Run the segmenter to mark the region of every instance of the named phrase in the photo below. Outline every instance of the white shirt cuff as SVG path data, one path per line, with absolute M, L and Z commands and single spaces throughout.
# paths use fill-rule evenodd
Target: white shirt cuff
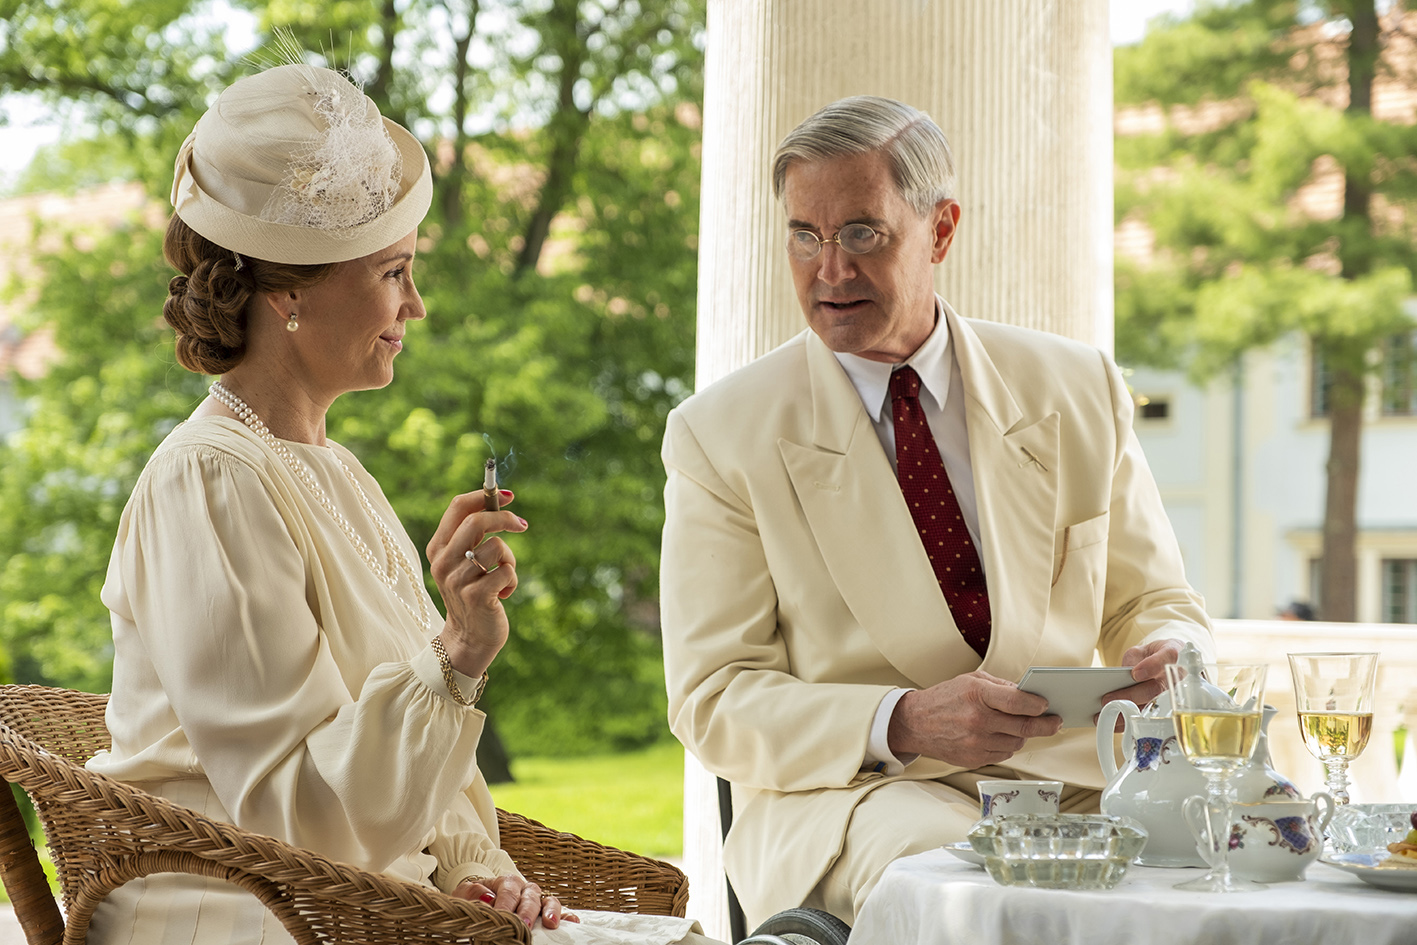
M 919 757 L 916 753 L 898 758 L 891 752 L 888 742 L 889 723 L 895 707 L 904 694 L 913 690 L 899 688 L 891 691 L 884 697 L 878 707 L 872 725 L 862 768 L 878 771 L 888 776 L 897 776 L 903 773 L 905 767 Z
M 430 643 L 410 661 L 410 667 L 418 679 L 428 688 L 436 694 L 461 707 L 461 704 L 454 700 L 443 677 L 440 662 Z M 453 669 L 454 680 L 465 697 L 475 692 L 480 682 L 480 678 L 469 677 Z

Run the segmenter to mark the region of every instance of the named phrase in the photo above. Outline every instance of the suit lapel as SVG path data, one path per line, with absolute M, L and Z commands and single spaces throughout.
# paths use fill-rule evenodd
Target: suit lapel
M 946 315 L 966 397 L 966 420 L 993 625 L 991 644 L 981 669 L 1002 678 L 1017 680 L 1032 661 L 1043 630 L 1051 588 L 1059 467 L 1059 417 L 1056 412 L 1037 419 L 1025 417 L 977 334 L 944 303 Z
M 779 449 L 811 531 L 839 593 L 879 650 L 905 677 L 920 686 L 928 686 L 978 664 L 978 655 L 962 640 L 945 603 L 888 460 L 857 393 L 835 357 L 813 333 L 806 338 L 814 427 L 812 444 L 779 440 Z

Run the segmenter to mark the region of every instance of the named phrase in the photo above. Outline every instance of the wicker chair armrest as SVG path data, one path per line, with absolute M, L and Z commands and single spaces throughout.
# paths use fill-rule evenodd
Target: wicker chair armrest
M 33 685 L 0 685 L 0 723 L 8 726 L 19 735 L 81 766 L 98 751 L 109 747 L 111 740 L 106 724 L 105 714 L 108 695 Z
M 50 752 L 0 723 L 0 779 L 21 785 L 36 803 L 59 871 L 69 927 L 65 941 L 82 941 L 94 907 L 115 887 L 148 873 L 177 871 L 224 879 L 253 893 L 276 915 L 298 942 L 382 943 L 530 943 L 529 931 L 517 917 L 479 903 L 456 899 L 430 888 L 373 873 L 203 815 L 135 787 L 88 770 Z
M 524 876 L 538 883 L 544 892 L 556 895 L 567 907 L 683 917 L 687 910 L 688 882 L 684 873 L 673 865 L 587 840 L 572 833 L 555 830 L 522 815 L 498 809 L 500 847 L 511 856 Z

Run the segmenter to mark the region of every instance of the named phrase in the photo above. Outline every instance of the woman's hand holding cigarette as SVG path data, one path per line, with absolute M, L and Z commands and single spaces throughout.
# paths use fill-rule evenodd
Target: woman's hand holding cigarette
M 472 678 L 482 675 L 506 641 L 509 623 L 502 602 L 512 594 L 517 586 L 516 560 L 511 550 L 495 532 L 525 532 L 528 523 L 504 507 L 512 502 L 513 494 L 503 489 L 497 494 L 502 510 L 490 511 L 482 489 L 454 497 L 426 549 L 435 582 L 444 600 L 447 616 L 441 638 L 454 669 Z M 466 556 L 468 551 L 475 551 L 475 560 Z

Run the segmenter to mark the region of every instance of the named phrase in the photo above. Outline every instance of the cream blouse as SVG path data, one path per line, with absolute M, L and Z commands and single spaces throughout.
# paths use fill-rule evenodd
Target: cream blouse
M 89 760 L 88 767 L 219 819 L 373 871 L 450 891 L 466 878 L 484 879 L 518 872 L 498 846 L 496 811 L 474 756 L 486 716 L 452 701 L 429 642 L 443 622 L 422 584 L 421 560 L 378 485 L 346 449 L 286 442 L 374 555 L 379 570 L 396 578 L 392 590 L 371 568 L 333 517 L 275 453 L 236 419 L 206 418 L 181 423 L 154 453 L 125 508 L 101 597 L 111 613 L 115 649 L 113 689 L 106 716 L 113 747 Z M 252 895 L 223 882 L 180 874 L 159 874 L 118 888 L 95 910 L 89 945 L 284 945 L 293 939 Z M 582 923 L 532 931 L 538 945 L 653 945 L 711 943 L 691 919 L 579 911 Z M 339 462 L 347 466 L 397 542 L 419 583 L 417 587 L 383 548 L 375 523 Z M 421 599 L 431 626 L 424 631 L 415 618 Z M 457 673 L 459 689 L 471 693 L 477 681 Z
M 106 715 L 113 748 L 94 757 L 87 766 L 249 830 L 274 836 L 363 868 L 450 891 L 464 879 L 516 873 L 512 860 L 498 848 L 495 806 L 475 763 L 485 715 L 452 702 L 429 643 L 443 620 L 420 582 L 416 589 L 384 551 L 378 532 L 339 462 L 349 467 L 421 579 L 421 560 L 379 487 L 348 451 L 288 442 L 378 560 L 399 581 L 391 592 L 312 493 L 274 452 L 237 420 L 208 418 L 185 422 L 170 434 L 148 463 L 125 509 L 101 597 L 111 612 L 115 648 L 113 691 Z M 164 874 L 116 890 L 96 916 L 92 942 L 263 941 L 226 932 L 255 921 L 275 929 L 264 941 L 288 940 L 253 897 L 218 882 Z M 414 620 L 420 598 L 430 621 L 426 632 Z M 463 676 L 458 685 L 469 693 L 476 682 Z

